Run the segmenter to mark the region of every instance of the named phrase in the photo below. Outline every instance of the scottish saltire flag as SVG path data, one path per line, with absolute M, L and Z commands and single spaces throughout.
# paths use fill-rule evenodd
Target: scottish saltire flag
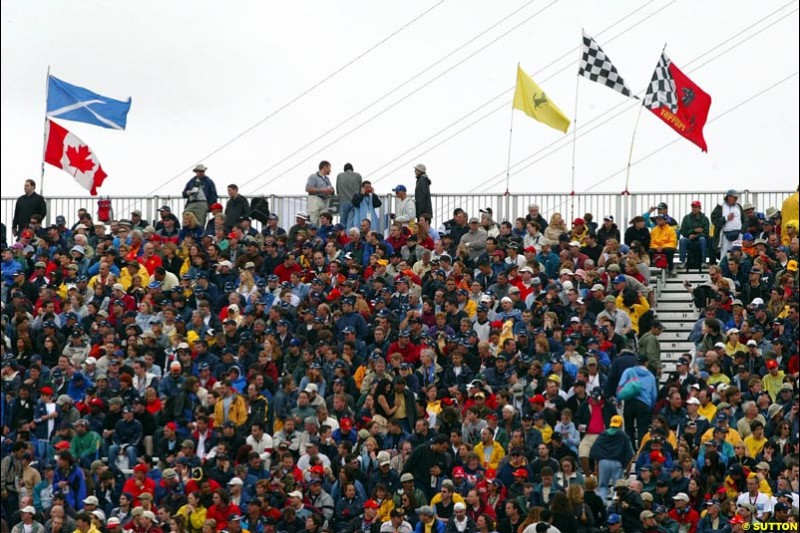
M 124 130 L 126 126 L 127 115 L 131 105 L 131 99 L 121 101 L 97 94 L 84 88 L 67 83 L 51 75 L 49 81 L 47 107 L 47 117 L 83 122 L 111 129 Z

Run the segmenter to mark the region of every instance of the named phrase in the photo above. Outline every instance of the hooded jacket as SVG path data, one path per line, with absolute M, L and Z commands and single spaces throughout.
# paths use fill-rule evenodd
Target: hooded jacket
M 634 457 L 634 451 L 630 439 L 624 431 L 620 428 L 609 428 L 599 435 L 591 449 L 590 454 L 590 458 L 598 460 L 603 459 L 607 459 L 619 461 L 624 467 Z
M 415 199 L 416 212 L 417 216 L 424 213 L 431 214 L 433 213 L 432 200 L 430 190 L 431 181 L 427 174 L 422 174 L 416 177 L 415 194 L 414 201 Z

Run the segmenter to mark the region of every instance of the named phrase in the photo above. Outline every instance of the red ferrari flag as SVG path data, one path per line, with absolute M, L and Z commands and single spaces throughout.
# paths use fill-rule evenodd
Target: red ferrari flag
M 678 133 L 701 148 L 702 152 L 707 152 L 707 146 L 703 134 L 703 128 L 706 122 L 712 98 L 676 67 L 663 52 L 651 79 L 650 84 L 642 104 Z
M 93 195 L 97 195 L 97 188 L 101 186 L 107 175 L 103 170 L 97 157 L 91 149 L 79 138 L 48 118 L 47 123 L 46 145 L 44 161 L 63 170 L 73 176 L 76 181 Z

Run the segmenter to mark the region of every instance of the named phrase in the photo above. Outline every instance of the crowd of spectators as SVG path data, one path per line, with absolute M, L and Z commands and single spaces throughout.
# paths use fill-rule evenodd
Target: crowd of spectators
M 441 225 L 411 200 L 403 183 L 394 188 L 397 208 L 386 231 L 375 230 L 373 189 L 362 180 L 338 224 L 325 203 L 335 192 L 323 163 L 309 179 L 314 221 L 303 211 L 285 226 L 275 213 L 254 226 L 248 201 L 230 184 L 224 208 L 203 164 L 185 187 L 186 211 L 177 215 L 164 205 L 155 221 L 144 220 L 139 210 L 103 224 L 84 208 L 70 221 L 60 214 L 47 226 L 46 204 L 29 179 L 14 216 L 13 242 L 2 249 L 2 459 L 0 467 L 4 532 L 21 533 L 242 533 L 304 532 L 481 533 L 736 533 L 762 521 L 798 522 L 798 276 L 797 193 L 762 215 L 729 190 L 708 219 L 697 201 L 680 223 L 663 203 L 619 226 L 612 215 L 589 213 L 568 223 L 557 212 L 546 218 L 535 204 L 514 220 L 496 222 L 491 207 L 470 214 L 459 208 Z M 687 286 L 699 314 L 696 323 L 680 325 L 691 346 L 670 373 L 662 370 L 658 292 L 651 283 L 651 268 L 676 269 L 674 254 L 685 264 L 694 252 L 708 267 L 708 282 Z M 425 165 L 416 165 L 416 189 L 430 192 Z

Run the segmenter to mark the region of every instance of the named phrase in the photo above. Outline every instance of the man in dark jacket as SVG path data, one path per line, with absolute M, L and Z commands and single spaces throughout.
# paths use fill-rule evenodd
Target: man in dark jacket
M 423 443 L 415 448 L 408 460 L 404 466 L 403 473 L 411 473 L 414 477 L 415 486 L 427 494 L 431 489 L 431 468 L 437 465 L 446 464 L 447 459 L 445 453 L 449 445 L 449 437 L 446 435 L 438 435 L 432 443 Z
M 414 198 L 415 202 L 416 212 L 418 216 L 424 213 L 433 214 L 433 210 L 430 189 L 431 181 L 426 172 L 426 166 L 423 164 L 417 164 L 414 168 L 416 177 L 415 196 Z
M 615 482 L 623 476 L 624 469 L 634 456 L 633 448 L 629 436 L 622 430 L 623 418 L 619 415 L 615 415 L 610 419 L 609 428 L 600 434 L 591 449 L 589 457 L 597 461 L 598 480 L 599 484 L 597 494 L 605 501 L 610 483 Z
M 640 495 L 637 491 L 630 489 L 626 479 L 621 479 L 616 482 L 614 487 L 617 497 L 614 503 L 610 509 L 610 512 L 617 513 L 621 516 L 622 530 L 626 533 L 637 533 L 642 531 L 641 513 L 644 509 L 644 505 Z
M 35 192 L 36 184 L 34 180 L 30 179 L 25 181 L 24 188 L 25 194 L 19 197 L 16 204 L 12 225 L 12 231 L 15 236 L 19 235 L 28 225 L 32 215 L 40 215 L 44 221 L 47 211 L 47 206 L 44 198 L 39 194 Z
M 227 188 L 229 199 L 225 207 L 225 231 L 228 232 L 238 223 L 241 218 L 249 216 L 250 212 L 250 207 L 247 198 L 239 194 L 238 186 L 235 184 L 230 184 Z
M 701 250 L 702 263 L 707 260 L 707 250 L 708 240 L 710 236 L 710 222 L 707 216 L 701 212 L 701 202 L 696 200 L 691 203 L 691 212 L 684 216 L 680 227 L 679 258 L 681 263 L 685 263 L 689 243 L 697 242 Z
M 115 461 L 120 449 L 124 450 L 128 458 L 129 468 L 137 464 L 138 451 L 138 447 L 143 437 L 143 428 L 141 423 L 134 418 L 134 411 L 133 407 L 130 403 L 122 408 L 122 419 L 117 422 L 114 430 L 113 439 L 114 444 L 109 447 L 109 461 Z

